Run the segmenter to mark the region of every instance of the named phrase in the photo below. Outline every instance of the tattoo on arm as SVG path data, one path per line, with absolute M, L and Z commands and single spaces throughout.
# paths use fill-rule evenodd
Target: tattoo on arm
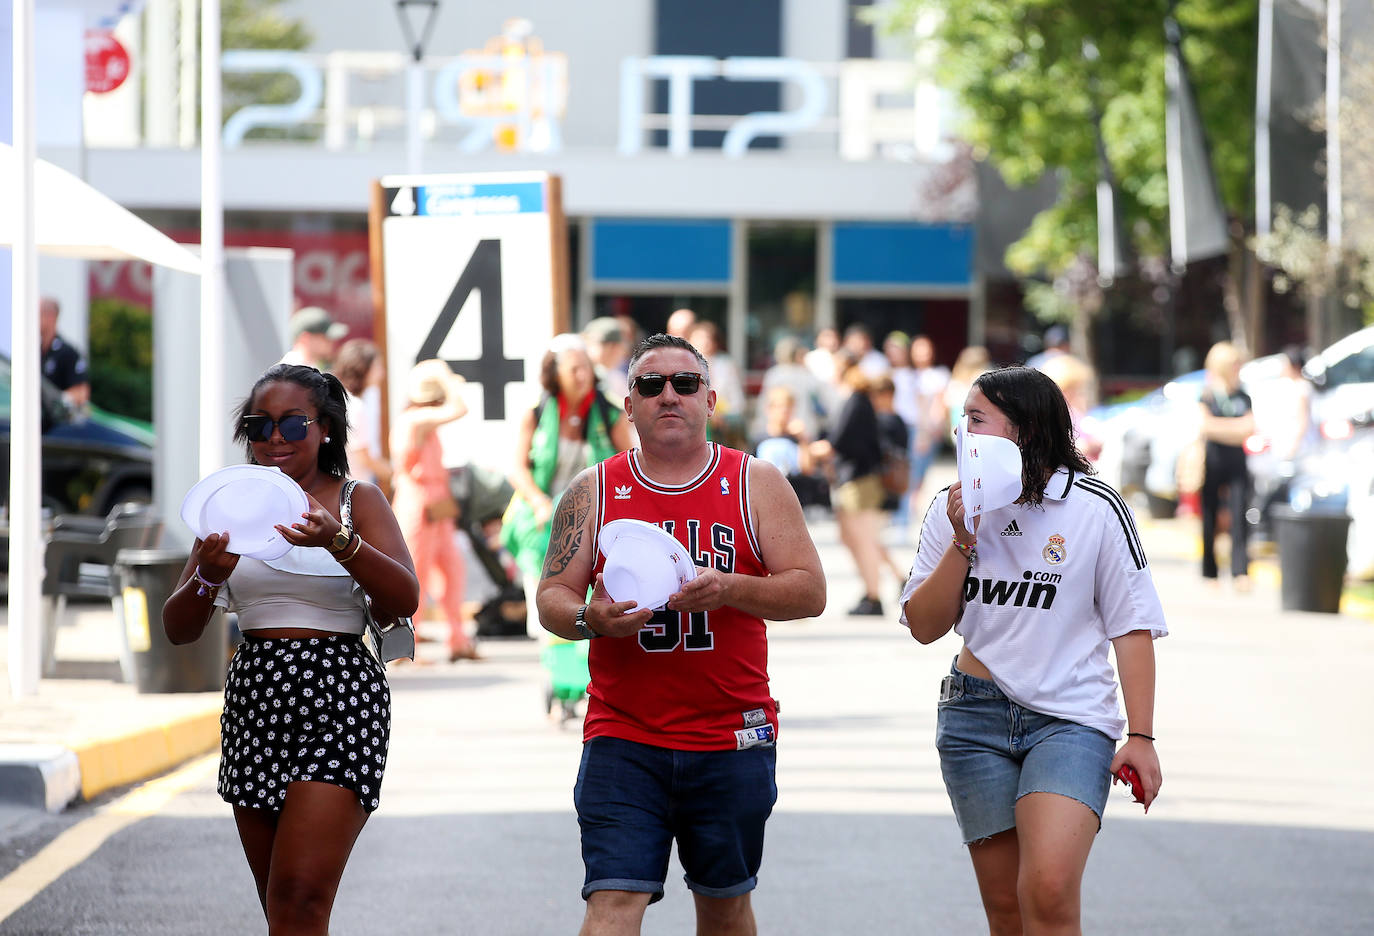
M 546 554 L 542 575 L 545 579 L 561 574 L 569 565 L 582 544 L 585 522 L 590 513 L 594 498 L 594 485 L 589 478 L 584 477 L 575 481 L 565 493 L 559 503 L 553 519 L 549 547 Z

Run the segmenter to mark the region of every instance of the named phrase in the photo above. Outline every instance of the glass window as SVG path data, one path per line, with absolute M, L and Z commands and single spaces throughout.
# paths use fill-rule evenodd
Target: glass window
M 817 232 L 814 224 L 780 223 L 749 223 L 747 237 L 748 279 L 748 306 L 746 348 L 746 369 L 753 371 L 764 370 L 772 364 L 772 349 L 777 340 L 785 336 L 794 336 L 810 342 L 815 328 L 815 311 Z

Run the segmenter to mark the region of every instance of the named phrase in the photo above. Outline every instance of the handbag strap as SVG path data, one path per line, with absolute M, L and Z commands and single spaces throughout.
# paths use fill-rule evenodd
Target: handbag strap
M 354 489 L 358 483 L 355 478 L 346 482 L 341 492 L 341 498 L 340 519 L 343 526 L 351 530 L 352 528 L 351 515 L 351 500 Z

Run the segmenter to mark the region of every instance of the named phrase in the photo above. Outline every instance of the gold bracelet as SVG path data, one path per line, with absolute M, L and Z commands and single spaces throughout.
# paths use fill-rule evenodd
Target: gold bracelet
M 339 557 L 337 561 L 343 563 L 350 561 L 355 558 L 363 543 L 362 536 L 356 533 L 354 535 L 357 541 L 351 553 L 345 557 Z

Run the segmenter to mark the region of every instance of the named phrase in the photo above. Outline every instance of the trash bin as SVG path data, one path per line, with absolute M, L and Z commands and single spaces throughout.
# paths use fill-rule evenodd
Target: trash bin
M 186 645 L 173 645 L 167 638 L 162 625 L 162 607 L 174 591 L 189 554 L 185 551 L 170 549 L 123 549 L 116 554 L 115 567 L 126 631 L 133 660 L 136 689 L 141 693 L 218 691 L 223 689 L 226 671 L 226 625 L 224 613 L 214 613 L 199 641 Z
M 1271 514 L 1277 536 L 1281 578 L 1281 605 L 1284 610 L 1293 610 L 1338 613 L 1347 563 L 1347 541 L 1350 517 L 1344 514 L 1318 510 L 1298 511 L 1277 504 Z

